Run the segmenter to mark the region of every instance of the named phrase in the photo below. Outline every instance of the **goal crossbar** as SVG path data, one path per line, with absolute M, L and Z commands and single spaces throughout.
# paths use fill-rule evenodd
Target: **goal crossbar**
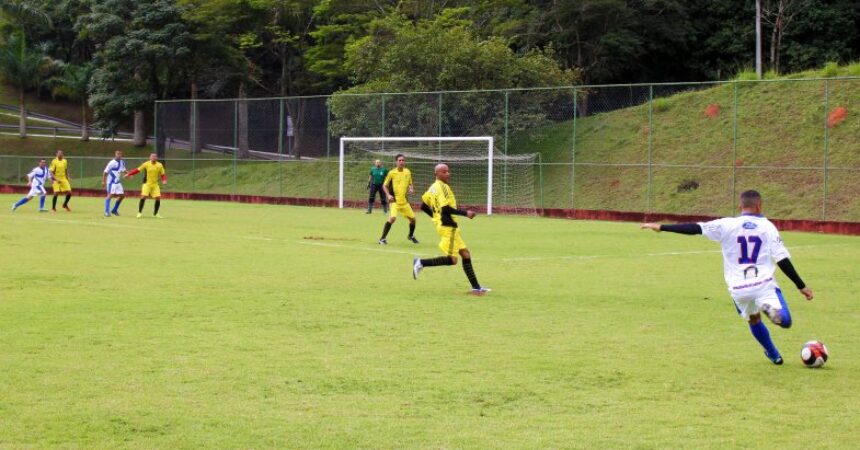
M 493 160 L 494 138 L 491 136 L 470 136 L 466 137 L 341 137 L 339 143 L 339 193 L 338 208 L 344 208 L 344 181 L 345 143 L 350 142 L 487 142 L 488 171 L 487 188 L 487 215 L 492 214 L 493 176 Z

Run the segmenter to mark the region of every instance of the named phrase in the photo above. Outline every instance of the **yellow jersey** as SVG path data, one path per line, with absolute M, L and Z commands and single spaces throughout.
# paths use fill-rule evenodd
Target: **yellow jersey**
M 400 205 L 404 204 L 408 204 L 408 200 L 407 196 L 409 187 L 413 184 L 411 172 L 408 168 L 405 168 L 401 171 L 396 168 L 388 172 L 383 183 L 384 186 L 388 186 L 389 191 L 395 198 L 395 202 Z
M 446 206 L 457 209 L 457 201 L 455 196 L 449 185 L 437 179 L 422 196 L 422 201 L 430 207 L 433 215 L 432 218 L 437 227 L 443 226 L 457 228 L 457 220 L 452 216 L 446 216 L 452 221 L 447 223 L 443 223 L 442 209 Z
M 52 161 L 49 167 L 49 171 L 53 174 L 53 178 L 58 181 L 67 181 L 68 160 L 64 158 L 61 160 L 55 157 Z
M 157 186 L 159 177 L 165 175 L 165 171 L 163 165 L 157 161 L 154 164 L 150 161 L 146 161 L 137 168 L 137 170 L 144 173 L 144 184 L 152 186 Z

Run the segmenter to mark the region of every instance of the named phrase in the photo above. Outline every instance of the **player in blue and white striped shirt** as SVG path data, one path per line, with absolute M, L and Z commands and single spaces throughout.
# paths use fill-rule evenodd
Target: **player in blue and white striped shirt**
M 19 207 L 26 203 L 35 196 L 40 196 L 40 203 L 39 212 L 47 212 L 48 210 L 44 208 L 47 192 L 45 186 L 46 182 L 53 179 L 51 173 L 46 166 L 46 159 L 40 159 L 38 165 L 27 174 L 28 180 L 27 186 L 31 188 L 28 194 L 13 205 L 11 209 L 13 213 Z
M 103 173 L 102 186 L 106 187 L 105 207 L 104 216 L 109 217 L 112 215 L 119 216 L 118 209 L 124 197 L 124 190 L 121 181 L 123 174 L 127 172 L 123 157 L 122 151 L 115 151 L 115 157 L 107 165 Z M 117 199 L 113 208 L 110 208 L 110 201 L 112 197 Z

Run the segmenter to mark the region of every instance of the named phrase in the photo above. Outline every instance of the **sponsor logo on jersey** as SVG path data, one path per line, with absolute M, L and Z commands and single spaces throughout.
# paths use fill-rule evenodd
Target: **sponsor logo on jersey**
M 745 229 L 751 230 L 752 229 L 756 229 L 757 227 L 757 225 L 755 223 L 751 222 L 744 222 L 742 226 Z

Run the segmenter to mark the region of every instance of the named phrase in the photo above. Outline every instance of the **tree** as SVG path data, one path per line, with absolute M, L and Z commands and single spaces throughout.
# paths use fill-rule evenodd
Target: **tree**
M 493 89 L 569 85 L 577 81 L 578 71 L 561 69 L 550 51 L 532 51 L 518 56 L 500 38 L 480 39 L 471 30 L 472 21 L 463 18 L 465 9 L 447 9 L 433 18 L 414 22 L 399 14 L 393 13 L 371 23 L 368 35 L 347 46 L 345 64 L 357 85 L 332 97 L 330 103 L 334 117 L 332 129 L 343 134 L 377 134 L 381 132 L 377 120 L 381 96 L 352 95 L 382 92 Z M 451 96 L 446 100 L 444 121 L 447 129 L 460 134 L 497 133 L 505 126 L 498 119 L 504 107 L 503 96 L 479 93 Z M 435 135 L 442 124 L 438 124 L 439 105 L 425 95 L 417 94 L 408 96 L 398 96 L 386 110 L 387 114 L 397 119 L 385 124 L 387 132 L 413 135 Z M 541 107 L 558 100 L 556 91 L 534 92 L 527 101 L 512 108 L 511 114 L 521 117 L 517 122 L 525 126 L 544 120 L 546 112 Z
M 90 103 L 94 109 L 97 121 L 109 127 L 133 117 L 134 129 L 134 144 L 139 147 L 146 144 L 144 113 L 156 99 L 164 97 L 181 83 L 182 67 L 189 63 L 191 36 L 182 20 L 182 10 L 169 0 L 104 0 L 94 4 L 91 12 L 80 19 L 77 26 L 82 37 L 101 42 L 95 55 L 96 68 L 92 77 Z
M 762 7 L 762 19 L 772 27 L 770 47 L 770 67 L 775 73 L 780 73 L 780 51 L 782 46 L 782 42 L 786 31 L 797 15 L 812 5 L 808 0 L 771 0 L 765 1 Z
M 5 81 L 11 83 L 18 89 L 19 99 L 19 136 L 25 139 L 27 135 L 26 124 L 27 114 L 25 93 L 27 89 L 35 87 L 39 84 L 42 71 L 47 61 L 46 56 L 38 50 L 28 46 L 21 31 L 12 33 L 0 47 L 0 71 Z
M 81 141 L 89 141 L 89 132 L 87 116 L 88 92 L 94 69 L 92 65 L 88 64 L 82 65 L 66 64 L 63 68 L 61 75 L 51 79 L 52 91 L 52 95 L 65 97 L 71 100 L 76 100 L 81 102 Z

